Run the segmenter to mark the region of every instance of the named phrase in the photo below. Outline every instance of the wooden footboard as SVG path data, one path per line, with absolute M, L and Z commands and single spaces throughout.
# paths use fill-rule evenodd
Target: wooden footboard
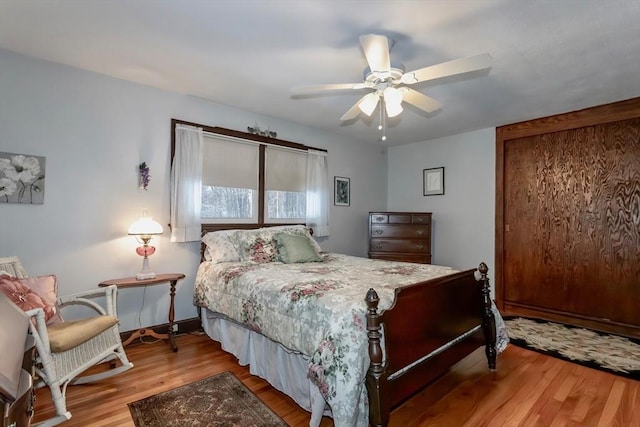
M 396 289 L 394 303 L 390 308 L 380 313 L 376 312 L 379 300 L 376 290 L 370 289 L 366 297 L 370 365 L 367 375 L 367 386 L 370 408 L 369 424 L 373 426 L 384 426 L 388 424 L 390 410 L 444 373 L 453 365 L 484 344 L 490 370 L 496 370 L 496 343 L 495 320 L 491 307 L 489 281 L 487 276 L 488 268 L 484 262 L 478 268 Z M 475 279 L 476 271 L 480 272 L 480 280 Z M 383 349 L 381 327 L 384 335 L 384 353 Z

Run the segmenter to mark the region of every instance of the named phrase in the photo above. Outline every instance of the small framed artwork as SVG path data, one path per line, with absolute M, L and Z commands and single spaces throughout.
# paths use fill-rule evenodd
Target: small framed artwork
M 444 195 L 444 167 L 439 167 L 437 168 L 423 169 L 423 196 L 440 195 Z
M 44 200 L 45 180 L 45 157 L 41 156 L 0 152 L 0 203 L 43 204 Z
M 334 205 L 339 206 L 350 206 L 350 178 L 334 176 Z

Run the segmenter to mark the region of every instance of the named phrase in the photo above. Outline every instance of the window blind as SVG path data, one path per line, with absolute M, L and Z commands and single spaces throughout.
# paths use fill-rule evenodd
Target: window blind
M 228 187 L 258 190 L 258 172 L 259 148 L 258 144 L 242 143 L 221 139 L 205 135 L 203 139 L 203 169 L 202 184 L 208 186 Z
M 272 191 L 305 192 L 306 188 L 306 174 L 307 152 L 303 152 L 277 148 L 278 147 L 268 146 L 265 153 L 265 190 Z

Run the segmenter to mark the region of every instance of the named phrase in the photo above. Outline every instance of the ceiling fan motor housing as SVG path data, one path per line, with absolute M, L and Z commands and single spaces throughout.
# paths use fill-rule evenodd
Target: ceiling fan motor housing
M 363 74 L 365 82 L 369 83 L 378 89 L 383 89 L 389 86 L 400 83 L 400 80 L 405 71 L 404 65 L 400 64 L 392 64 L 389 71 L 371 71 L 370 67 L 365 68 Z

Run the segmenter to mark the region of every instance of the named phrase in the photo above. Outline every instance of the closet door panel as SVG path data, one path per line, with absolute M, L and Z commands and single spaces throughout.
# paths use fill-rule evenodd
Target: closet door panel
M 640 325 L 640 119 L 630 119 L 504 141 L 504 302 L 559 311 L 609 321 Z

